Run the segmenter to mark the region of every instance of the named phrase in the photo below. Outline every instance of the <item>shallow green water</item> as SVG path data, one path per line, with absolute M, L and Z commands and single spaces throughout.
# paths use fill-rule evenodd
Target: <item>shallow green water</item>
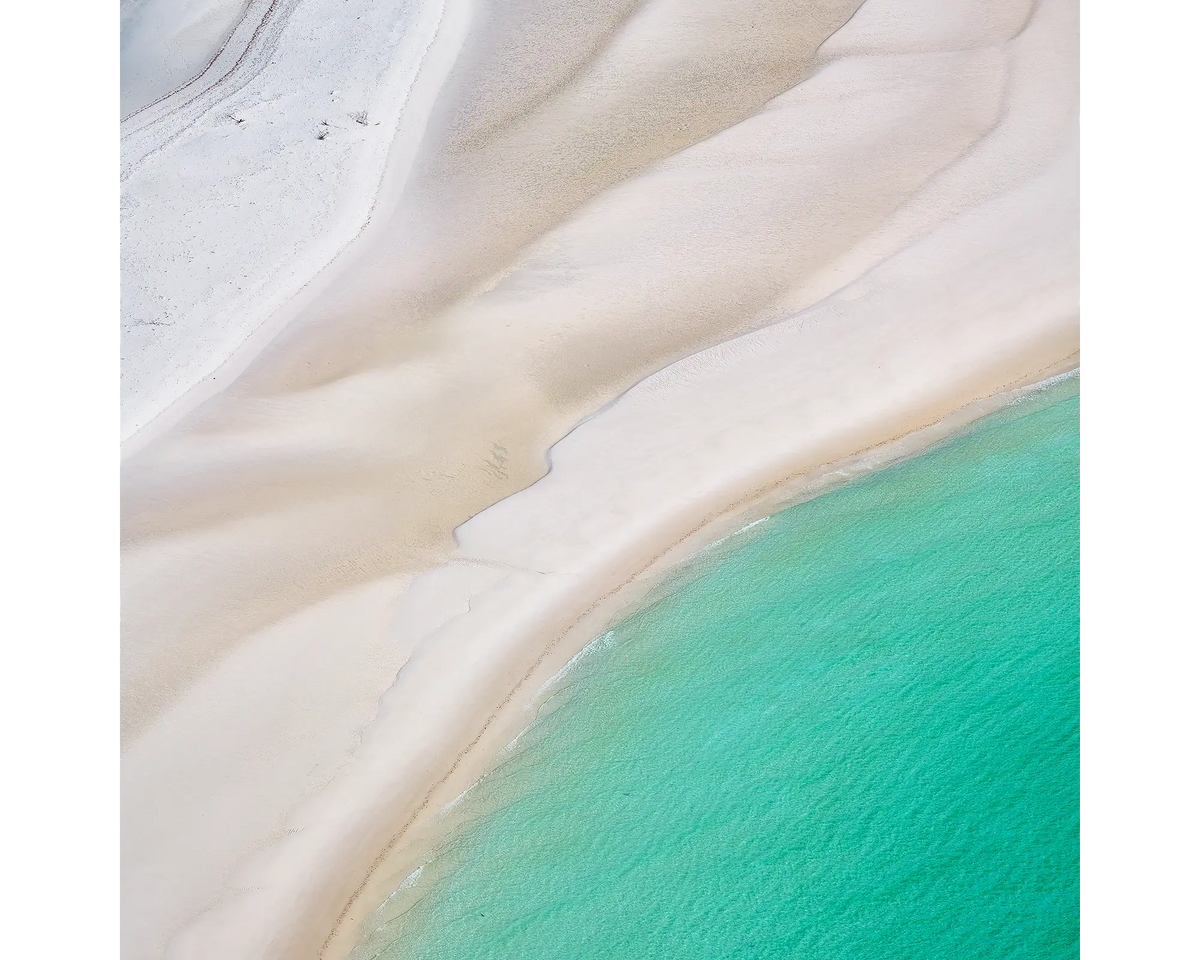
M 546 717 L 519 741 L 511 759 L 463 800 L 465 820 L 433 862 L 399 895 L 407 910 L 362 945 L 359 955 L 393 958 L 857 958 L 1057 958 L 1078 956 L 1078 395 L 1074 378 L 1003 411 L 936 450 L 785 511 L 709 552 L 679 588 L 597 641 L 561 681 Z

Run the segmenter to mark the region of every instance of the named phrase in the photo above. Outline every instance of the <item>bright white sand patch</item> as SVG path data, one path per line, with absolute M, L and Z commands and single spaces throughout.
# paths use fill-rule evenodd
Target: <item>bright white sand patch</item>
M 240 17 L 253 5 L 247 0 L 121 0 L 121 112 L 124 117 L 166 95 L 202 72 L 232 33 Z
M 185 391 L 213 373 L 269 316 L 325 266 L 364 227 L 376 199 L 384 168 L 398 131 L 420 136 L 421 106 L 409 101 L 415 81 L 432 48 L 444 12 L 442 0 L 282 0 L 257 13 L 266 17 L 257 36 L 250 17 L 215 74 L 228 76 L 197 100 L 190 89 L 126 120 L 122 133 L 122 437 L 135 433 Z M 453 8 L 441 40 L 452 46 L 464 26 L 461 0 Z

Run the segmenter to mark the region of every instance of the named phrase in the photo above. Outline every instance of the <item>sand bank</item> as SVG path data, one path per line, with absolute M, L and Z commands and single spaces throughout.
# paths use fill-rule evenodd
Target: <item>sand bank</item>
M 407 160 L 387 170 L 371 228 L 325 269 L 312 295 L 284 308 L 265 343 L 230 358 L 223 390 L 192 403 L 125 460 L 123 672 L 125 956 L 297 957 L 344 949 L 355 919 L 354 895 L 438 782 L 446 791 L 496 746 L 480 732 L 531 669 L 569 651 L 572 624 L 700 527 L 783 483 L 930 424 L 975 401 L 1060 365 L 1078 351 L 1077 11 L 1072 3 L 869 2 L 857 5 L 732 4 L 600 4 L 583 19 L 564 2 L 480 8 L 427 113 Z M 180 395 L 164 378 L 156 397 Z

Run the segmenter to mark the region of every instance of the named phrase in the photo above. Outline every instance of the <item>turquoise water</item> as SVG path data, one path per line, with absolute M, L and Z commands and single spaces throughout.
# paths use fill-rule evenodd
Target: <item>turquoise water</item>
M 564 678 L 545 717 L 519 741 L 510 760 L 467 795 L 460 824 L 435 859 L 400 897 L 404 911 L 359 947 L 362 958 L 581 958 L 1061 958 L 1078 956 L 1078 595 L 1078 388 L 1072 378 L 980 422 L 970 432 L 920 456 L 780 513 L 710 552 L 677 588 L 600 639 Z

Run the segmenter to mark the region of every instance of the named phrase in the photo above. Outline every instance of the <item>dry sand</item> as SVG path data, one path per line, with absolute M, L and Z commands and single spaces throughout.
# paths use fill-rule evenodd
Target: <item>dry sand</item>
M 287 200 L 236 169 L 204 169 L 206 190 L 186 194 L 199 157 L 222 157 L 221 81 L 205 87 L 209 100 L 127 126 L 127 200 L 155 230 L 127 241 L 127 275 L 141 284 L 130 308 L 169 300 L 181 275 L 194 285 L 164 326 L 141 324 L 125 355 L 131 414 L 124 473 L 123 803 L 123 932 L 126 958 L 311 957 L 343 954 L 375 888 L 403 861 L 404 825 L 495 751 L 498 706 L 528 701 L 530 674 L 568 655 L 600 621 L 584 614 L 705 523 L 793 479 L 922 427 L 999 390 L 1072 364 L 1078 348 L 1077 6 L 1073 1 L 893 0 L 786 2 L 508 3 L 472 6 L 448 1 L 420 44 L 399 28 L 365 58 L 394 127 L 305 183 L 316 215 L 261 233 L 223 221 L 222 196 L 271 207 Z M 161 242 L 184 213 L 154 213 L 160 197 L 183 198 L 193 246 L 222 251 L 198 271 Z M 256 83 L 305 75 L 283 23 Z M 260 156 L 277 183 L 312 158 L 268 136 Z M 254 248 L 253 283 L 231 280 L 230 251 Z M 430 23 L 415 5 L 403 24 Z

